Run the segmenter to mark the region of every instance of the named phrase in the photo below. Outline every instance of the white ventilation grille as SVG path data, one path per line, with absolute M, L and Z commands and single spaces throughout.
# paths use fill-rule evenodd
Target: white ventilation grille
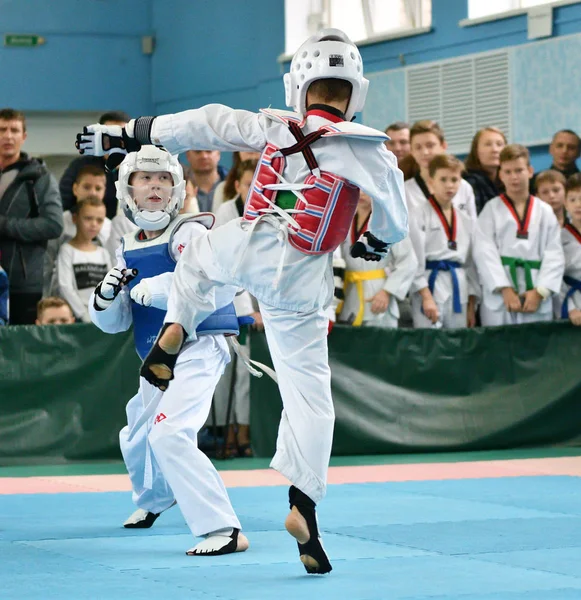
M 408 121 L 412 123 L 422 119 L 436 120 L 444 130 L 449 151 L 455 154 L 463 154 L 468 152 L 475 132 L 482 127 L 493 126 L 500 128 L 510 140 L 511 134 L 509 84 L 509 52 L 503 51 L 457 60 L 443 61 L 420 67 L 412 67 L 407 70 Z

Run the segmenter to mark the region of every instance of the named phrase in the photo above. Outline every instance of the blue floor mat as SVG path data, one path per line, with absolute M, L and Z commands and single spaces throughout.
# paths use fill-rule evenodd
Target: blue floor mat
M 238 488 L 228 491 L 251 543 L 249 552 L 221 557 L 188 557 L 183 553 L 195 543 L 178 508 L 164 513 L 150 530 L 125 530 L 120 525 L 133 510 L 129 493 L 85 493 L 0 496 L 0 598 L 8 600 L 42 599 L 109 600 L 138 598 L 157 599 L 248 600 L 526 600 L 581 600 L 581 487 L 578 477 L 527 477 L 492 479 L 333 485 L 320 508 L 320 526 L 335 570 L 325 577 L 307 576 L 299 560 L 296 544 L 282 528 L 288 507 L 286 487 Z

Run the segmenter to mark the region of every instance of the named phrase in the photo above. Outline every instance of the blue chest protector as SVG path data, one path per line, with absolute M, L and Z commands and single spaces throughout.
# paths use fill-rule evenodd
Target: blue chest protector
M 175 231 L 186 221 L 196 221 L 195 217 L 185 215 L 175 219 L 159 237 L 152 240 L 139 240 L 135 232 L 128 233 L 123 239 L 123 257 L 128 269 L 138 269 L 138 276 L 127 285 L 130 289 L 136 285 L 144 278 L 154 277 L 161 274 L 175 271 L 176 263 L 170 253 L 171 244 Z M 153 345 L 165 318 L 166 311 L 151 307 L 145 307 L 131 302 L 135 342 L 138 355 L 144 359 Z M 234 306 L 232 303 L 218 310 L 202 322 L 196 330 L 197 335 L 227 334 L 234 335 L 239 335 L 239 325 Z

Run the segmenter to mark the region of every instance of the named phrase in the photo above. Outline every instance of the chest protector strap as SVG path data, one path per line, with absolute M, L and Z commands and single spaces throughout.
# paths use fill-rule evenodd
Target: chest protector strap
M 327 130 L 324 126 L 305 136 L 299 124 L 289 120 L 287 124 L 290 131 L 297 141 L 294 145 L 281 149 L 269 143 L 264 149 L 249 192 L 244 211 L 244 219 L 251 221 L 265 214 L 280 213 L 286 219 L 289 229 L 289 243 L 303 253 L 315 255 L 333 252 L 346 239 L 359 199 L 359 188 L 337 175 L 320 170 L 312 150 L 311 145 L 326 134 Z M 311 172 L 304 181 L 290 184 L 285 181 L 282 175 L 286 164 L 285 157 L 301 152 Z M 293 210 L 284 211 L 276 205 L 276 195 L 285 187 L 297 197 Z

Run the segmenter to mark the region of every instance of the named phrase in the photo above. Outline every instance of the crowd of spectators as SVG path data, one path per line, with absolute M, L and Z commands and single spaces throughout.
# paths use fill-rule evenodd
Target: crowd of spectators
M 581 324 L 581 251 L 581 180 L 576 162 L 581 150 L 578 134 L 566 128 L 555 133 L 549 148 L 553 163 L 534 175 L 526 148 L 508 144 L 503 131 L 489 126 L 476 132 L 464 164 L 448 154 L 444 130 L 434 121 L 420 121 L 411 125 L 398 121 L 385 128 L 391 139 L 385 145 L 395 156 L 404 176 L 410 224 L 410 237 L 394 247 L 388 260 L 380 265 L 386 281 L 374 282 L 368 272 L 363 285 L 365 305 L 351 310 L 347 298 L 355 277 L 344 278 L 342 306 L 335 306 L 339 322 L 388 327 L 467 327 L 492 323 L 482 305 L 487 295 L 496 294 L 512 317 L 526 314 L 529 318 L 501 322 L 511 323 L 568 318 L 576 325 Z M 25 115 L 15 109 L 0 109 L 0 325 L 65 324 L 89 321 L 87 302 L 93 288 L 116 262 L 116 252 L 122 236 L 136 228 L 119 207 L 115 190 L 116 173 L 105 169 L 105 158 L 86 156 L 73 159 L 58 183 L 41 159 L 30 157 L 22 148 L 27 136 Z M 220 152 L 188 150 L 183 157 L 188 192 L 183 213 L 215 212 L 218 225 L 241 215 L 258 157 L 258 153 L 234 152 L 232 168 L 227 172 L 220 164 Z M 538 256 L 510 264 L 502 257 L 501 271 L 511 274 L 506 284 L 498 284 L 484 258 L 500 237 L 497 204 L 500 200 L 512 210 L 522 229 L 533 202 L 545 203 L 551 210 L 540 210 L 544 238 L 537 244 Z M 225 374 L 216 394 L 215 424 L 223 428 L 226 456 L 251 455 L 249 430 L 248 371 L 235 363 Z M 235 299 L 239 315 L 253 315 L 256 330 L 263 327 L 256 301 L 246 292 Z M 549 254 L 560 289 L 534 284 Z M 373 206 L 363 193 L 353 226 L 357 234 L 364 230 Z M 100 123 L 123 125 L 131 118 L 122 111 L 103 113 Z M 348 242 L 335 256 L 347 260 Z M 236 397 L 231 411 L 226 410 L 233 389 Z M 353 273 L 359 269 L 350 262 L 347 271 Z M 440 227 L 440 238 L 432 232 Z M 542 309 L 550 302 L 552 311 Z

